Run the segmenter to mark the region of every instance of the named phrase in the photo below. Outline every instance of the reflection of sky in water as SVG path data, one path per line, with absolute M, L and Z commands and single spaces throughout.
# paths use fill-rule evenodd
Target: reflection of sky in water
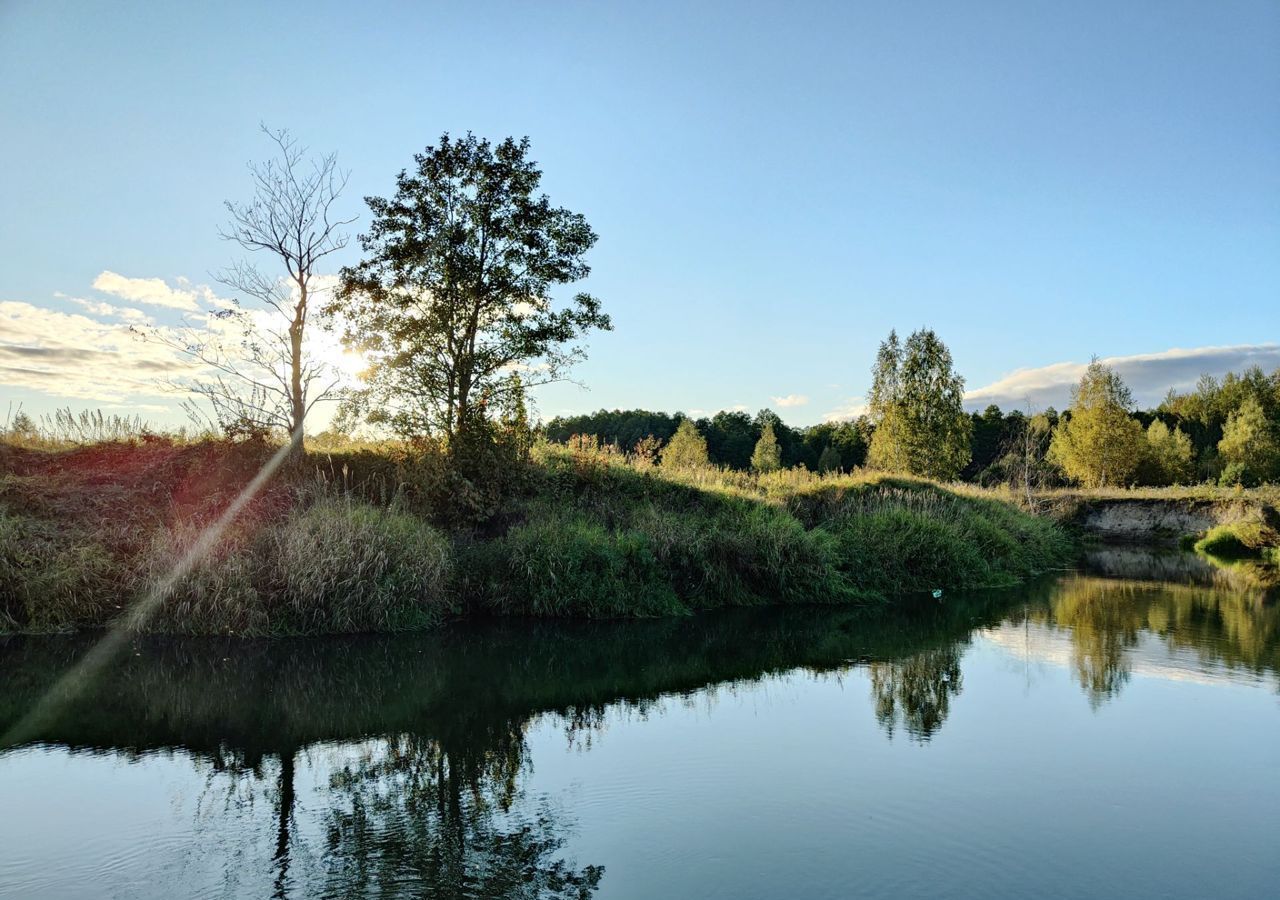
M 1137 645 L 1123 650 L 1127 671 L 1137 677 L 1190 682 L 1206 685 L 1258 685 L 1280 692 L 1280 676 L 1271 671 L 1257 672 L 1206 659 L 1194 649 L 1169 646 L 1168 642 L 1160 636 L 1145 632 L 1137 636 Z M 1077 649 L 1069 629 L 1054 628 L 1038 625 L 1005 623 L 979 632 L 982 640 L 1004 651 L 1015 661 L 1074 669 Z

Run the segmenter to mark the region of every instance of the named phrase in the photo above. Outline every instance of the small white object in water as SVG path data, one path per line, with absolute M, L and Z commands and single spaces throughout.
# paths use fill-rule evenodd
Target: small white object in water
M 943 590 L 940 588 L 936 588 L 932 590 L 932 595 L 934 599 L 940 599 L 943 594 Z

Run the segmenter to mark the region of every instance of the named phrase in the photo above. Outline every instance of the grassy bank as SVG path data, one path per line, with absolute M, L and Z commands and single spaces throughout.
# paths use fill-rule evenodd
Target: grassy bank
M 270 481 L 201 553 L 192 550 L 271 454 L 272 448 L 243 443 L 142 441 L 57 450 L 0 448 L 0 621 L 7 630 L 44 631 L 103 626 L 121 620 L 138 630 L 253 635 L 411 630 L 469 614 L 604 618 L 670 615 L 726 606 L 811 603 L 883 603 L 898 595 L 930 590 L 1011 585 L 1066 561 L 1070 545 L 1059 527 L 992 496 L 872 473 L 822 477 L 795 470 L 757 476 L 713 470 L 670 473 L 589 448 L 540 447 L 499 495 L 488 496 L 420 454 L 389 446 L 310 456 Z M 484 514 L 459 516 L 461 505 Z

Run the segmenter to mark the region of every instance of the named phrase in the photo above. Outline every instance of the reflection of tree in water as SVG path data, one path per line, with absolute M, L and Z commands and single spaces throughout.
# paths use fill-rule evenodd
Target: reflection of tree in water
M 877 719 L 891 738 L 900 723 L 910 738 L 923 742 L 927 741 L 939 730 L 949 714 L 951 698 L 959 694 L 962 688 L 960 664 L 962 649 L 958 642 L 894 661 L 870 663 L 870 676 Z
M 1131 675 L 1131 651 L 1137 647 L 1144 632 L 1161 639 L 1169 651 L 1193 650 L 1202 663 L 1252 671 L 1259 674 L 1280 672 L 1280 606 L 1268 590 L 1254 587 L 1246 590 L 1226 586 L 1221 579 L 1208 585 L 1164 583 L 1072 576 L 1058 582 L 1046 607 L 1029 612 L 1030 619 L 1070 629 L 1073 662 L 1080 684 L 1095 707 L 1118 694 Z
M 1144 609 L 1128 601 L 1117 588 L 1125 584 L 1087 579 L 1072 579 L 1073 589 L 1061 591 L 1055 599 L 1053 614 L 1059 624 L 1070 627 L 1072 631 L 1073 661 L 1079 682 L 1094 707 L 1117 694 L 1130 677 L 1130 665 L 1126 651 L 1137 645 L 1139 634 L 1144 624 Z
M 548 803 L 537 804 L 532 815 L 511 813 L 516 801 L 524 798 L 518 780 L 526 768 L 523 733 L 517 728 L 489 745 L 449 750 L 440 742 L 410 735 L 379 741 L 330 777 L 333 807 L 328 811 L 326 877 L 330 894 L 342 897 L 361 892 L 393 896 L 516 898 L 586 898 L 594 893 L 603 875 L 603 867 L 586 866 L 579 869 L 557 855 L 565 842 L 555 813 Z

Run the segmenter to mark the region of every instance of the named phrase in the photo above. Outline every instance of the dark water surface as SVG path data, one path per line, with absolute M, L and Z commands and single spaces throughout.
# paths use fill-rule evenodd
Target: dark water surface
M 137 640 L 77 694 L 33 720 L 27 715 L 93 643 L 93 636 L 0 639 L 0 733 L 20 742 L 0 751 L 0 897 L 799 897 L 1267 897 L 1280 892 L 1280 603 L 1254 570 L 1212 569 L 1192 558 L 1110 552 L 1094 555 L 1085 570 L 1012 592 L 923 602 L 893 617 L 826 608 L 743 611 L 639 623 L 485 623 L 417 636 L 285 641 Z

